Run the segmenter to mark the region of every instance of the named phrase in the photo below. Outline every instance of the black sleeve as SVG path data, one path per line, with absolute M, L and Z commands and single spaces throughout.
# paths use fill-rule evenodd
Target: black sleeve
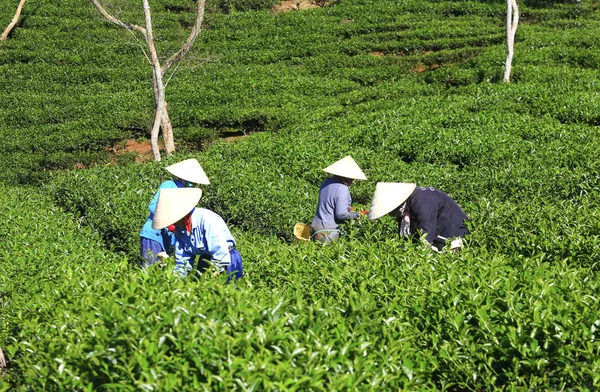
M 425 199 L 415 199 L 410 207 L 411 217 L 415 222 L 417 228 L 421 230 L 427 234 L 426 239 L 431 244 L 437 237 L 437 204 Z

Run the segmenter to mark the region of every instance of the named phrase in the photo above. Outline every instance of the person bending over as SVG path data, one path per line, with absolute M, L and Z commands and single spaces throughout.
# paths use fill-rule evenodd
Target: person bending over
M 469 233 L 466 223 L 468 217 L 462 209 L 450 196 L 435 188 L 419 186 L 409 183 L 393 183 L 379 182 L 376 187 L 369 214 L 369 219 L 373 220 L 388 214 L 397 219 L 399 236 L 411 236 L 419 230 L 426 234 L 425 241 L 431 246 L 434 251 L 440 251 L 445 245 L 447 240 L 451 239 L 450 250 L 459 251 L 463 246 L 462 238 Z
M 173 240 L 172 233 L 166 229 L 160 230 L 156 230 L 152 228 L 152 221 L 156 208 L 160 192 L 164 189 L 193 187 L 196 184 L 210 184 L 208 178 L 200 165 L 196 159 L 192 158 L 166 167 L 166 170 L 175 177 L 162 183 L 152 199 L 148 207 L 149 214 L 139 234 L 140 240 L 140 253 L 142 260 L 142 268 L 145 268 L 156 263 L 161 259 L 168 257 L 171 245 L 173 245 Z
M 158 230 L 171 226 L 174 236 L 175 262 L 174 273 L 184 278 L 192 271 L 197 257 L 198 261 L 197 269 L 201 275 L 209 265 L 205 261 L 211 264 L 214 268 L 213 277 L 222 273 L 231 274 L 226 281 L 230 281 L 234 276 L 237 280 L 243 276 L 242 258 L 236 247 L 236 242 L 221 216 L 205 208 L 197 208 L 196 206 L 202 195 L 202 190 L 197 188 L 174 188 L 161 191 L 152 225 L 153 229 Z

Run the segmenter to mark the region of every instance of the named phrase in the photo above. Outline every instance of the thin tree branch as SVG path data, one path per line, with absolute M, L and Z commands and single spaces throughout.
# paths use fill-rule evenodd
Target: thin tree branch
M 205 0 L 197 0 L 197 5 L 196 18 L 190 34 L 188 38 L 179 51 L 175 53 L 169 58 L 165 61 L 161 69 L 163 75 L 170 69 L 173 64 L 179 61 L 186 55 L 193 45 L 196 38 L 200 32 L 203 21 L 205 5 Z
M 148 0 L 142 0 L 146 25 L 146 32 L 145 36 L 147 45 L 150 52 L 153 69 L 153 75 L 157 91 L 156 110 L 154 122 L 151 134 L 151 143 L 155 161 L 161 161 L 160 151 L 158 147 L 158 137 L 164 109 L 165 101 L 164 87 L 162 79 L 162 74 L 160 65 L 154 43 L 151 16 Z
M 17 23 L 21 12 L 26 0 L 21 0 L 18 6 L 15 14 L 12 20 L 7 27 L 0 38 L 0 41 L 6 41 L 7 38 L 10 32 Z
M 512 0 L 513 17 L 512 24 L 512 29 L 513 39 L 515 35 L 517 30 L 519 18 L 519 14 L 517 2 L 516 0 Z
M 132 30 L 138 31 L 146 37 L 146 29 L 140 26 L 133 24 L 123 22 L 116 18 L 106 11 L 102 5 L 96 0 L 90 0 L 91 2 L 96 8 L 104 17 L 106 19 L 110 22 L 131 31 Z
M 145 38 L 146 34 L 146 31 L 143 27 L 123 22 L 116 18 L 106 11 L 100 3 L 96 0 L 90 0 L 99 12 L 110 22 L 126 29 L 134 38 L 138 43 L 138 44 L 141 49 L 143 54 L 146 58 L 149 64 L 151 64 L 151 60 L 145 50 L 143 45 L 139 44 L 139 40 L 134 32 L 137 31 L 141 33 Z
M 197 68 L 207 63 L 211 62 L 213 63 L 217 61 L 213 58 L 205 58 L 200 60 L 198 64 L 191 66 L 188 67 L 188 69 L 192 70 Z M 175 68 L 169 75 L 166 82 L 165 83 L 165 88 L 166 88 L 169 82 L 175 74 L 177 70 L 177 69 L 181 63 L 179 61 L 175 66 Z
M 165 90 L 168 85 L 171 79 L 175 74 L 180 64 L 178 62 L 175 66 L 175 68 L 172 73 L 171 72 L 167 79 L 165 83 L 164 81 L 164 84 Z M 164 74 L 163 75 L 164 77 Z
M 141 44 L 139 39 L 132 30 L 127 30 L 133 37 L 138 43 L 137 44 L 141 50 L 144 56 L 147 60 L 149 64 L 152 64 L 151 60 L 146 51 L 143 44 Z

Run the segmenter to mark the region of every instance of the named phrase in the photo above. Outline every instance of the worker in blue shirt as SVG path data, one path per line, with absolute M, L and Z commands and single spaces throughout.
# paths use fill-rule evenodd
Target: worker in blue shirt
M 143 260 L 142 265 L 144 268 L 154 264 L 160 260 L 166 258 L 173 243 L 173 238 L 171 233 L 168 229 L 156 230 L 152 228 L 152 220 L 157 204 L 160 192 L 165 189 L 192 187 L 196 184 L 203 184 L 208 185 L 210 182 L 203 169 L 195 158 L 192 158 L 166 167 L 166 170 L 173 175 L 175 179 L 165 181 L 161 185 L 148 206 L 149 215 L 139 234 L 140 238 L 140 253 Z
M 170 225 L 174 225 L 174 232 L 175 264 L 174 273 L 184 278 L 193 270 L 197 255 L 199 273 L 204 272 L 207 267 L 200 262 L 205 261 L 209 262 L 214 268 L 213 276 L 225 273 L 229 275 L 227 281 L 234 277 L 237 279 L 242 277 L 243 272 L 241 255 L 236 248 L 236 242 L 222 218 L 217 214 L 207 209 L 195 207 L 203 194 L 200 188 L 184 188 L 182 189 L 164 189 L 160 194 L 152 226 L 155 230 L 159 230 Z
M 322 242 L 330 242 L 338 239 L 340 234 L 339 225 L 344 222 L 358 217 L 367 213 L 367 211 L 355 212 L 351 210 L 351 204 L 352 200 L 349 189 L 354 180 L 366 180 L 367 178 L 351 156 L 346 156 L 323 170 L 333 175 L 333 177 L 327 178 L 322 184 L 320 188 L 318 202 L 315 216 L 311 224 L 312 239 Z
M 381 182 L 377 184 L 368 219 L 372 220 L 388 214 L 397 219 L 399 236 L 410 236 L 420 230 L 425 236 L 424 240 L 435 251 L 440 251 L 446 244 L 447 240 L 451 239 L 450 250 L 459 251 L 463 246 L 462 238 L 469 233 L 466 223 L 468 217 L 462 209 L 450 196 L 435 188 L 431 187 L 416 186 L 416 184 Z

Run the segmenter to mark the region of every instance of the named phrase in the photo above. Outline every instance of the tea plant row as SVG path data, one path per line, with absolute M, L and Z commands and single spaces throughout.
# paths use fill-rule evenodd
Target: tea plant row
M 89 3 L 68 0 L 36 7 L 0 49 L 0 128 L 3 132 L 0 213 L 0 344 L 9 361 L 0 390 L 142 390 L 539 389 L 596 389 L 600 384 L 598 339 L 599 181 L 598 6 L 592 2 L 524 2 L 511 85 L 499 83 L 504 59 L 502 1 L 353 1 L 302 12 L 209 14 L 198 44 L 166 88 L 180 153 L 160 163 L 135 164 L 131 153 L 109 166 L 111 148 L 125 139 L 144 137 L 153 116 L 148 68 L 135 39 L 101 21 Z M 367 209 L 377 181 L 400 181 L 435 186 L 452 195 L 469 214 L 471 231 L 465 251 L 456 255 L 438 254 L 398 239 L 392 219 L 353 222 L 341 242 L 328 246 L 292 244 L 292 224 L 312 219 L 324 167 L 350 153 L 370 179 L 351 186 L 355 206 Z M 234 232 L 244 259 L 246 278 L 231 286 L 209 279 L 179 281 L 171 275 L 172 266 L 141 271 L 138 267 L 138 235 L 150 199 L 166 175 L 164 166 L 192 155 L 199 159 L 211 181 L 200 203 L 222 215 Z M 152 2 L 163 49 L 176 49 L 190 22 L 185 2 Z M 230 130 L 256 132 L 234 143 L 206 141 Z M 142 23 L 134 5 L 122 3 L 118 15 Z M 12 13 L 12 5 L 1 4 L 0 19 Z M 77 165 L 85 170 L 55 171 Z

